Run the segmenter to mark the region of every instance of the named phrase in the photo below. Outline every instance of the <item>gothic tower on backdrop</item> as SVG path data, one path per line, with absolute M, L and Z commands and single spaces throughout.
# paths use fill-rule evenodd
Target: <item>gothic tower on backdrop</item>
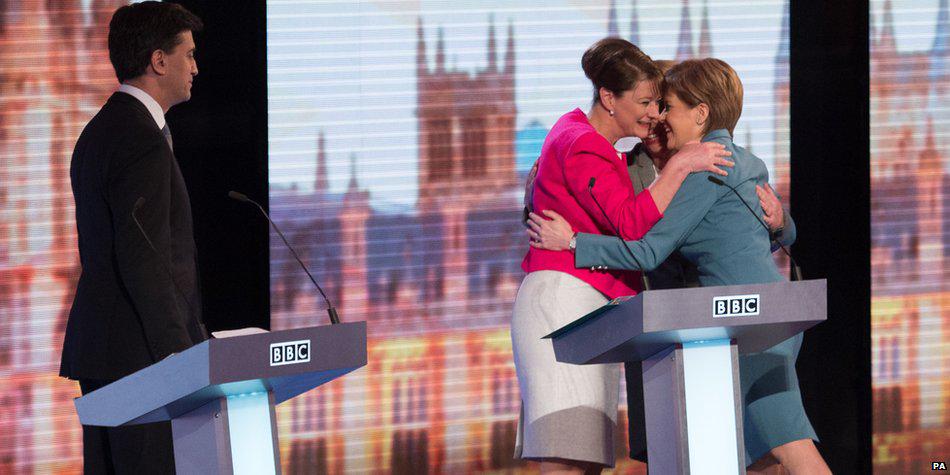
M 928 75 L 932 89 L 928 108 L 932 116 L 927 118 L 935 122 L 938 130 L 945 130 L 950 123 L 950 4 L 950 0 L 940 0 L 934 39 L 929 56 L 930 69 Z M 936 149 L 946 156 L 950 143 L 944 134 L 937 134 L 934 138 Z
M 872 72 L 870 76 L 871 86 L 871 108 L 875 113 L 888 118 L 893 116 L 892 98 L 897 95 L 894 78 L 898 71 L 900 58 L 898 57 L 893 27 L 893 14 L 890 0 L 886 0 L 883 7 L 882 22 L 880 34 L 876 42 L 872 41 L 875 47 L 871 54 Z M 877 148 L 877 144 L 872 141 L 872 148 Z M 875 165 L 872 159 L 872 174 Z
M 314 191 L 317 196 L 321 196 L 328 192 L 327 158 L 326 156 L 325 135 L 322 129 L 319 133 L 317 143 L 317 156 L 316 171 L 314 183 Z
M 930 71 L 929 78 L 931 83 L 935 88 L 935 94 L 945 99 L 950 93 L 950 63 L 950 8 L 948 0 L 940 0 L 939 5 L 935 35 L 930 54 Z
M 711 32 L 708 14 L 708 0 L 704 0 L 702 13 L 701 28 L 699 40 L 698 55 L 701 58 L 713 57 Z
M 942 282 L 944 277 L 943 208 L 945 200 L 944 175 L 941 156 L 937 149 L 933 122 L 930 118 L 927 123 L 923 149 L 920 153 L 917 170 L 915 176 L 918 193 L 917 206 L 918 230 L 917 228 L 918 244 L 919 278 L 924 281 Z
M 771 177 L 777 193 L 781 196 L 785 204 L 789 204 L 790 166 L 790 119 L 789 48 L 789 0 L 785 0 L 783 8 L 779 47 L 775 57 L 774 80 L 773 92 L 774 96 L 774 147 L 773 151 L 775 176 Z
M 419 149 L 419 182 L 418 209 L 423 212 L 435 210 L 445 201 L 476 200 L 486 199 L 513 188 L 516 180 L 514 157 L 514 134 L 516 109 L 514 97 L 515 61 L 513 27 L 509 24 L 507 44 L 503 63 L 497 62 L 494 22 L 489 27 L 487 68 L 471 73 L 446 69 L 444 43 L 440 29 L 436 46 L 434 71 L 429 69 L 423 25 L 420 18 L 418 26 L 417 61 L 417 106 Z
M 630 42 L 638 46 L 640 45 L 640 37 L 639 30 L 638 17 L 637 0 L 631 0 L 630 28 L 629 39 Z
M 366 227 L 371 211 L 369 204 L 369 193 L 359 187 L 356 175 L 356 156 L 350 156 L 350 178 L 347 190 L 343 197 L 342 208 L 339 215 L 341 240 L 343 287 L 347 291 L 343 293 L 343 301 L 337 304 L 343 312 L 353 315 L 366 315 L 368 310 L 367 273 L 367 236 Z
M 618 38 L 620 37 L 617 18 L 616 4 L 615 0 L 611 0 L 609 6 L 608 13 L 608 17 L 607 36 L 613 38 Z
M 690 17 L 688 0 L 682 0 L 682 6 L 679 33 L 679 37 L 677 50 L 675 58 L 677 62 L 695 57 L 692 35 L 692 27 Z
M 489 24 L 486 67 L 473 73 L 447 69 L 445 63 L 445 48 L 441 28 L 436 45 L 434 70 L 429 69 L 424 31 L 421 18 L 418 23 L 417 60 L 417 106 L 419 157 L 418 210 L 420 214 L 437 214 L 442 216 L 444 255 L 444 298 L 448 300 L 465 299 L 467 294 L 467 214 L 470 209 L 500 208 L 499 199 L 516 186 L 514 143 L 516 110 L 514 94 L 515 62 L 513 25 L 509 24 L 506 49 L 503 62 L 498 61 L 493 17 Z

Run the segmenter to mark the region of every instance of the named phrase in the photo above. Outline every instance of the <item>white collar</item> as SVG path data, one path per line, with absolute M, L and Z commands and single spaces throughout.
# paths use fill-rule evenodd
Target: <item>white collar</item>
M 118 89 L 118 91 L 131 95 L 143 103 L 152 116 L 159 129 L 163 129 L 166 125 L 166 121 L 163 110 L 156 100 L 153 98 L 146 92 L 134 86 L 127 84 L 121 84 Z

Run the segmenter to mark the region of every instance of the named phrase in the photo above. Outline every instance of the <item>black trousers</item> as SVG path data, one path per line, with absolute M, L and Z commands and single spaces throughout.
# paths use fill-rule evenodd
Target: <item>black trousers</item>
M 167 422 L 161 422 L 123 427 L 104 427 L 83 425 L 83 449 L 84 461 L 83 466 L 85 474 L 174 474 L 175 470 L 171 424 Z M 83 396 L 114 381 L 81 379 L 79 383 Z
M 630 458 L 647 463 L 647 451 L 645 425 L 645 405 L 642 374 L 642 361 L 624 363 L 626 384 L 628 412 L 628 430 L 629 452 Z

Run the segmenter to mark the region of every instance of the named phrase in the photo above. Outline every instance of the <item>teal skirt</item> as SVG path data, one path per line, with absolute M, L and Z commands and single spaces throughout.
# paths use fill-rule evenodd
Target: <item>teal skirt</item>
M 743 398 L 744 434 L 746 464 L 751 465 L 774 448 L 796 440 L 806 439 L 819 440 L 804 410 L 795 365 L 802 342 L 803 334 L 799 334 L 763 352 L 739 356 L 741 388 Z
M 796 440 L 806 439 L 819 440 L 804 410 L 795 365 L 802 342 L 802 333 L 762 352 L 739 356 L 741 389 L 743 398 L 743 415 L 745 458 L 747 466 L 751 465 L 774 448 Z M 628 362 L 625 366 L 627 389 L 629 443 L 630 457 L 647 463 L 647 453 L 641 367 L 641 362 Z

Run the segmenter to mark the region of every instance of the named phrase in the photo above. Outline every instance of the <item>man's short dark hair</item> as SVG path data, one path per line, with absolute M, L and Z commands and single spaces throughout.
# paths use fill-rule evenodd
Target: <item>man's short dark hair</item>
M 199 18 L 178 4 L 149 1 L 121 6 L 114 14 L 110 22 L 108 41 L 109 56 L 119 82 L 138 77 L 144 74 L 150 62 L 152 53 L 156 50 L 171 52 L 180 42 L 179 34 L 186 31 L 199 32 L 204 26 Z

